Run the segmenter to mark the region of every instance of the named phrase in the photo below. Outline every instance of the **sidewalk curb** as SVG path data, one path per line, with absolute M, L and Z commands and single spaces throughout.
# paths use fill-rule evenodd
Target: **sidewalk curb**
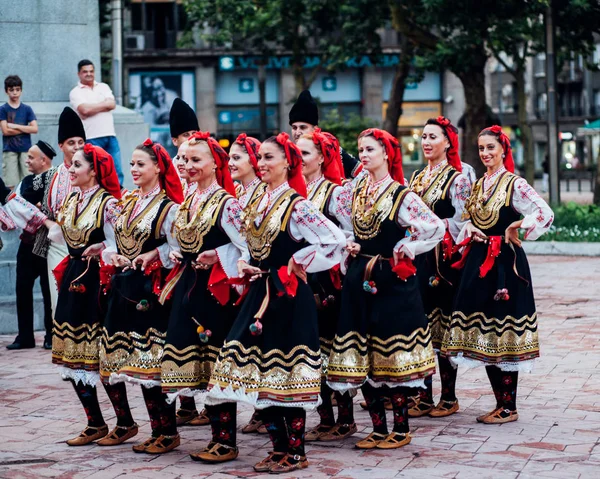
M 523 241 L 522 246 L 527 255 L 546 255 L 569 256 L 579 256 L 600 257 L 600 243 L 596 242 L 576 242 L 536 241 L 529 242 L 527 241 Z

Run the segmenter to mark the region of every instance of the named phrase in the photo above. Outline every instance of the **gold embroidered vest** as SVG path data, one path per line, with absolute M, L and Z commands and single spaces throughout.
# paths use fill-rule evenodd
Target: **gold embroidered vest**
M 61 225 L 62 232 L 68 247 L 73 250 L 81 249 L 90 245 L 90 237 L 97 229 L 102 230 L 104 207 L 108 200 L 112 198 L 104 189 L 99 188 L 92 196 L 82 212 L 78 216 L 77 209 L 81 193 L 77 192 L 72 192 L 61 208 L 57 216 L 57 223 Z
M 483 185 L 483 178 L 479 179 L 475 184 L 470 198 L 466 204 L 466 209 L 467 215 L 471 220 L 475 226 L 483 230 L 494 230 L 501 216 L 502 211 L 506 208 L 510 208 L 514 184 L 517 176 L 509 172 L 505 172 L 497 179 L 495 184 L 492 188 L 492 192 L 487 201 L 484 196 Z M 500 233 L 502 235 L 506 226 L 500 225 Z

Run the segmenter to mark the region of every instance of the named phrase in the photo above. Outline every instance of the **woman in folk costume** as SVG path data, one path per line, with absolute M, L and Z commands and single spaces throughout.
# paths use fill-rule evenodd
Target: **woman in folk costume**
M 518 419 L 516 404 L 518 372 L 531 370 L 535 358 L 539 356 L 537 318 L 529 266 L 518 235 L 520 229 L 525 230 L 525 239 L 535 240 L 552 226 L 553 211 L 526 181 L 514 174 L 514 163 L 509 139 L 498 125 L 482 130 L 478 138 L 479 155 L 487 170 L 483 178 L 476 182 L 466 208 L 470 220 L 463 228 L 458 238 L 459 246 L 465 246 L 462 258 L 454 267 L 463 268 L 461 282 L 457 292 L 452 315 L 441 345 L 441 354 L 455 364 L 484 364 L 496 399 L 496 407 L 489 413 L 476 419 L 480 422 L 492 424 L 510 422 Z
M 207 131 L 192 134 L 186 154 L 187 170 L 191 181 L 198 183 L 195 193 L 188 196 L 177 212 L 172 230 L 179 246 L 171 253 L 171 257 L 177 264 L 169 276 L 161 297 L 163 300 L 172 295 L 172 304 L 162 362 L 162 387 L 172 403 L 178 397 L 189 397 L 206 390 L 214 363 L 235 316 L 231 287 L 228 280 L 237 276 L 237 261 L 243 254 L 247 254 L 246 245 L 240 233 L 240 207 L 234 196 L 234 185 L 229 172 L 227 154 Z M 212 424 L 221 414 L 231 414 L 227 435 L 235 437 L 235 413 L 230 413 L 230 404 L 205 409 Z M 193 454 L 192 459 L 199 459 Z
M 304 449 L 304 438 L 306 411 L 315 409 L 319 400 L 321 373 L 317 311 L 312 291 L 307 282 L 307 274 L 328 270 L 339 264 L 345 241 L 343 233 L 310 202 L 306 200 L 306 185 L 302 176 L 302 154 L 284 132 L 263 142 L 260 149 L 259 170 L 267 187 L 266 192 L 244 210 L 244 231 L 251 257 L 250 262 L 240 261 L 239 270 L 243 277 L 249 279 L 249 288 L 240 311 L 221 351 L 212 375 L 207 403 L 220 404 L 232 401 L 244 401 L 262 410 L 262 417 L 273 444 L 273 451 L 253 468 L 258 472 L 284 473 L 309 466 Z M 216 455 L 221 451 L 212 449 Z
M 258 154 L 261 144 L 257 139 L 248 136 L 242 132 L 231 146 L 229 154 L 229 167 L 232 179 L 236 182 L 236 191 L 238 200 L 242 209 L 263 193 L 266 187 L 261 181 L 260 174 L 258 170 Z
M 96 384 L 99 378 L 99 345 L 104 304 L 100 304 L 100 269 L 98 258 L 105 246 L 105 241 L 112 240 L 114 219 L 116 215 L 117 201 L 122 195 L 112 157 L 101 148 L 86 143 L 84 149 L 77 152 L 69 169 L 71 187 L 76 190 L 68 196 L 57 214 L 57 224 L 51 227 L 49 237 L 56 244 L 67 244 L 68 254 L 54 271 L 59 290 L 53 330 L 52 362 L 60 366 L 62 377 L 71 381 L 86 412 L 88 425 L 79 436 L 66 442 L 72 446 L 82 446 L 107 435 L 108 428 L 104 421 L 98 402 Z M 125 388 L 105 386 L 111 400 L 120 392 L 125 394 Z M 119 405 L 115 403 L 115 410 L 119 417 Z
M 423 379 L 435 371 L 435 358 L 431 343 L 430 327 L 424 311 L 412 260 L 418 255 L 430 250 L 443 238 L 444 224 L 423 202 L 418 196 L 403 185 L 402 158 L 397 138 L 380 129 L 367 129 L 359 137 L 359 156 L 367 174 L 355 184 L 352 208 L 355 243 L 350 243 L 347 250 L 352 255 L 344 281 L 340 319 L 334 340 L 328 368 L 328 384 L 336 391 L 347 391 L 361 387 L 373 424 L 373 432 L 356 444 L 357 448 L 366 449 L 377 448 L 388 449 L 400 447 L 410 442 L 407 403 L 410 388 L 424 387 Z M 384 407 L 385 397 L 390 397 L 393 409 L 394 427 L 392 433 L 388 433 Z
M 444 240 L 433 249 L 416 257 L 415 264 L 425 310 L 430 322 L 433 348 L 438 351 L 452 311 L 453 302 L 460 279 L 460 273 L 451 265 L 461 257 L 454 251 L 455 241 L 465 222 L 464 218 L 465 204 L 470 195 L 471 185 L 467 177 L 461 173 L 462 165 L 459 156 L 458 131 L 444 116 L 427 121 L 422 133 L 421 144 L 424 156 L 428 162 L 427 166 L 413 174 L 409 186 L 444 223 L 446 228 Z M 414 398 L 414 404 L 409 410 L 409 417 L 419 417 L 427 414 L 433 417 L 442 417 L 455 413 L 460 408 L 454 392 L 454 384 L 456 380 L 456 369 L 449 363 L 448 359 L 438 354 L 439 369 L 442 382 L 442 393 L 440 401 L 436 407 L 433 401 L 431 376 L 425 380 L 426 390 L 419 390 L 419 396 Z
M 241 133 L 232 145 L 229 154 L 229 166 L 232 178 L 236 183 L 236 193 L 241 208 L 243 209 L 254 200 L 262 195 L 266 188 L 266 184 L 261 181 L 260 174 L 258 170 L 258 154 L 261 143 L 256 139 L 252 137 L 248 137 L 245 133 Z M 267 432 L 262 420 L 260 411 L 256 408 L 250 420 L 242 429 L 242 433 L 248 434 L 256 432 L 266 434 Z
M 131 163 L 131 173 L 134 183 L 138 188 L 124 198 L 122 209 L 114 225 L 115 241 L 101 255 L 106 264 L 101 271 L 101 279 L 108 296 L 108 306 L 103 328 L 100 355 L 100 375 L 103 383 L 115 385 L 130 382 L 141 385 L 152 428 L 152 438 L 141 445 L 133 447 L 134 452 L 161 453 L 161 449 L 154 444 L 146 446 L 148 442 L 162 443 L 161 436 L 174 436 L 175 424 L 169 424 L 170 415 L 161 387 L 161 360 L 166 336 L 169 308 L 157 302 L 166 269 L 174 267 L 169 258 L 170 249 L 176 246 L 171 230 L 178 204 L 183 201 L 183 195 L 176 169 L 166 150 L 159 144 L 148 139 L 133 151 Z M 102 441 L 101 445 L 117 445 L 136 435 L 139 429 L 129 416 L 118 419 L 117 427 Z
M 320 424 L 306 433 L 306 441 L 324 441 L 341 440 L 355 433 L 357 429 L 354 420 L 352 398 L 349 392 L 335 392 L 338 410 L 338 420 L 334 418 L 332 399 L 334 392 L 326 383 L 327 367 L 332 343 L 336 332 L 340 312 L 341 286 L 342 279 L 339 264 L 330 270 L 311 274 L 308 279 L 317 305 L 322 366 L 321 405 L 317 408 L 320 418 Z M 329 219 L 343 231 L 347 240 L 353 240 L 351 215 L 352 199 L 352 187 L 342 187 L 343 168 L 339 151 L 339 143 L 334 136 L 315 127 L 314 132 L 301 136 L 296 143 L 302 154 L 303 165 L 302 170 L 307 186 L 308 194 L 307 198 Z
M 189 144 L 190 143 L 186 140 L 179 146 L 177 154 L 173 162 L 177 170 L 180 180 L 184 198 L 193 193 L 197 186 L 197 182 L 191 182 L 186 170 L 186 154 Z

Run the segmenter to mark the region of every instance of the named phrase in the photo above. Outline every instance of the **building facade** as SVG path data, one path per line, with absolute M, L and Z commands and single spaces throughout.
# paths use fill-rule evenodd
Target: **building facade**
M 193 107 L 198 115 L 200 127 L 213 133 L 220 139 L 233 140 L 241 131 L 259 137 L 260 126 L 257 58 L 237 52 L 227 51 L 213 47 L 192 31 L 193 48 L 189 47 L 189 32 L 185 32 L 185 13 L 179 1 L 132 0 L 124 13 L 124 67 L 126 104 L 140 113 L 151 127 L 152 137 L 165 145 L 169 144 L 168 111 L 174 97 L 179 96 Z M 307 56 L 304 66 L 308 75 L 318 69 L 309 89 L 320 105 L 320 117 L 325 119 L 331 110 L 337 110 L 343 118 L 348 118 L 353 114 L 372 119 L 374 126 L 381 126 L 391 89 L 395 68 L 400 59 L 395 32 L 382 31 L 383 55 L 376 61 L 366 56 L 351 59 L 338 71 L 331 73 L 320 67 L 321 59 L 318 55 Z M 421 81 L 407 86 L 399 136 L 401 140 L 405 163 L 416 167 L 422 164 L 421 150 L 419 146 L 420 130 L 427 119 L 444 113 L 445 76 L 437 72 L 428 72 Z M 267 130 L 271 133 L 289 130 L 288 113 L 298 94 L 290 64 L 291 56 L 283 54 L 267 58 L 266 67 Z M 182 39 L 186 34 L 188 47 L 181 49 Z M 356 146 L 347 144 L 347 149 L 355 153 Z

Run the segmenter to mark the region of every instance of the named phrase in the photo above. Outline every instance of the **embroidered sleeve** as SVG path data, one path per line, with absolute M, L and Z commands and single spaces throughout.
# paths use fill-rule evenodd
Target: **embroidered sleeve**
M 414 259 L 417 255 L 428 251 L 434 248 L 439 241 L 444 237 L 445 225 L 426 205 L 419 196 L 412 192 L 408 192 L 397 212 L 397 222 L 402 226 L 410 229 L 410 235 L 404 238 L 397 243 L 394 249 L 395 252 L 404 252 L 409 259 Z
M 290 228 L 291 236 L 298 241 L 302 239 L 311 244 L 294 253 L 293 257 L 295 262 L 304 266 L 305 270 L 310 273 L 328 270 L 341 262 L 342 256 L 342 251 L 346 244 L 346 239 L 343 232 L 328 219 L 309 201 L 299 201 L 291 215 Z
M 168 211 L 161 226 L 160 234 L 166 238 L 166 242 L 157 248 L 157 249 L 162 266 L 168 269 L 172 269 L 174 265 L 169 256 L 171 251 L 179 251 L 179 246 L 175 237 L 172 233 L 173 226 L 178 208 L 178 204 L 172 203 L 169 207 Z
M 450 186 L 449 192 L 452 204 L 455 210 L 455 214 L 452 218 L 448 218 L 444 220 L 448 226 L 448 230 L 456 243 L 457 239 L 466 221 L 462 219 L 463 214 L 465 210 L 465 205 L 471 194 L 471 184 L 467 176 L 461 173 L 453 182 Z
M 15 223 L 11 217 L 6 211 L 4 207 L 5 206 L 0 206 L 0 229 L 3 231 L 7 231 L 15 229 L 17 227 Z
M 344 234 L 347 240 L 354 240 L 352 221 L 352 189 L 350 189 L 340 186 L 334 189 L 331 200 L 329 204 L 329 214 L 337 219 L 340 228 Z
M 522 177 L 515 180 L 512 198 L 512 205 L 517 212 L 524 216 L 521 228 L 525 230 L 525 240 L 535 240 L 549 229 L 554 219 L 554 214 L 552 210 L 548 205 L 530 185 Z
M 37 207 L 27 201 L 22 197 L 14 194 L 7 202 L 4 208 L 6 213 L 13 221 L 17 228 L 22 229 L 28 233 L 35 233 L 43 226 L 47 216 L 42 213 Z
M 241 221 L 240 216 L 242 211 L 240 206 L 238 200 L 232 198 L 226 201 L 220 220 L 222 228 L 232 242 L 216 248 L 216 251 L 222 268 L 229 278 L 238 277 L 237 264 L 239 260 L 250 261 L 250 257 L 245 238 L 240 234 Z

